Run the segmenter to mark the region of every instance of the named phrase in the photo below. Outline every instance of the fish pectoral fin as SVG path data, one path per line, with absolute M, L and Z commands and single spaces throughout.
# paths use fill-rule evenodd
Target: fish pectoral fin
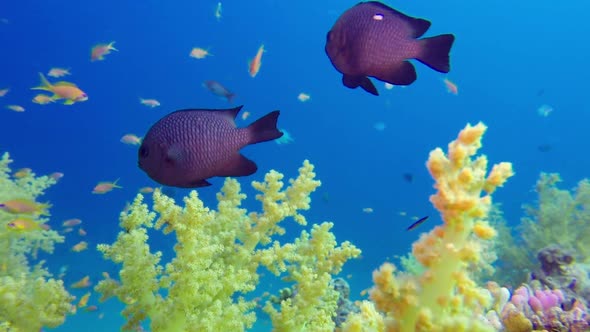
M 385 82 L 396 85 L 409 85 L 416 80 L 417 76 L 414 65 L 408 61 L 403 61 L 401 65 L 391 69 L 390 71 L 387 71 L 375 76 L 378 79 Z
M 236 154 L 236 156 L 229 161 L 219 172 L 219 176 L 225 176 L 234 177 L 251 175 L 257 171 L 257 165 L 252 161 L 240 154 Z
M 74 101 L 70 99 L 66 99 L 68 100 L 65 100 L 63 104 L 66 105 L 73 105 L 74 103 Z
M 379 94 L 376 88 L 367 76 L 359 76 L 343 75 L 342 81 L 345 86 L 349 88 L 354 89 L 360 86 L 366 91 L 376 96 L 380 95 Z

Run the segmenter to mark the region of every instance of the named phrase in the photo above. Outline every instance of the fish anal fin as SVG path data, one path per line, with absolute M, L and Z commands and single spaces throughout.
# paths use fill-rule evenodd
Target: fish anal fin
M 74 103 L 74 101 L 70 99 L 66 99 L 68 100 L 65 100 L 63 104 L 66 105 L 73 105 Z
M 401 65 L 395 67 L 388 71 L 383 72 L 374 76 L 378 79 L 385 82 L 396 85 L 409 85 L 416 80 L 417 76 L 414 65 L 408 61 L 403 61 Z
M 204 179 L 200 179 L 192 181 L 184 188 L 195 188 L 202 187 L 211 186 L 211 183 Z
M 247 176 L 253 174 L 257 171 L 257 165 L 251 160 L 247 158 L 240 154 L 236 154 L 219 172 L 218 176 L 227 176 L 232 177 Z
M 378 96 L 379 94 L 376 88 L 367 76 L 359 76 L 343 75 L 342 81 L 344 85 L 349 88 L 354 89 L 360 86 L 366 91 L 373 95 Z

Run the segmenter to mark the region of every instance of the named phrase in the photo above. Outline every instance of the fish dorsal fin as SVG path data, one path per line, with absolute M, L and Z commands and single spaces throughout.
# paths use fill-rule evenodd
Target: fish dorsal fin
M 65 81 L 61 81 L 53 84 L 55 86 L 67 86 L 76 87 L 76 85 L 72 83 Z
M 382 3 L 375 1 L 370 1 L 365 4 L 371 4 L 379 8 L 385 12 L 389 13 L 401 19 L 409 24 L 412 30 L 411 38 L 418 38 L 422 36 L 431 26 L 431 22 L 427 20 L 418 18 L 411 17 L 388 6 Z
M 226 109 L 221 111 L 233 120 L 237 118 L 238 113 L 239 113 L 243 106 L 244 105 L 241 105 L 234 108 L 228 109 Z
M 223 117 L 227 118 L 233 126 L 236 126 L 235 121 L 236 118 L 241 109 L 242 109 L 243 105 L 241 105 L 234 108 L 216 111 L 222 113 Z

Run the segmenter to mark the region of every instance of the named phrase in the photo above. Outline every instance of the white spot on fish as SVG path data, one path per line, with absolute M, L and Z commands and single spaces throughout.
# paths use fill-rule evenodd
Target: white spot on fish
M 375 14 L 373 17 L 373 19 L 379 21 L 383 20 L 384 16 L 381 14 Z

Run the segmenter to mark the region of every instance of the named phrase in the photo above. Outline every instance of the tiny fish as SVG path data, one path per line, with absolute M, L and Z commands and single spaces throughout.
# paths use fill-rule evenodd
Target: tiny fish
M 116 181 L 112 182 L 99 182 L 94 188 L 92 192 L 94 194 L 104 194 L 111 191 L 116 188 L 123 188 L 117 184 L 119 180 L 118 178 Z
M 308 94 L 304 93 L 300 93 L 297 98 L 298 98 L 298 100 L 302 102 L 306 102 L 306 101 L 310 100 L 311 96 Z
M 213 56 L 207 49 L 199 48 L 200 47 L 196 47 L 192 49 L 189 56 L 197 59 L 203 59 L 208 56 Z
M 397 85 L 409 85 L 415 81 L 417 77 L 414 65 L 407 60 L 416 59 L 437 71 L 446 73 L 450 71 L 449 53 L 455 38 L 451 33 L 428 38 L 419 39 L 429 28 L 431 24 L 428 20 L 410 17 L 382 3 L 374 1 L 360 3 L 344 12 L 338 19 L 327 35 L 325 50 L 331 62 L 338 71 L 343 74 L 342 81 L 345 86 L 352 89 L 359 87 L 374 95 L 378 95 L 378 91 L 368 77 L 373 77 L 381 81 Z
M 428 216 L 426 216 L 419 219 L 408 227 L 408 228 L 405 230 L 410 231 L 414 229 L 420 225 L 424 222 L 430 217 Z
M 134 134 L 125 134 L 120 140 L 122 143 L 132 145 L 140 145 L 141 143 L 141 138 Z
M 73 219 L 69 219 L 65 221 L 62 223 L 62 227 L 72 227 L 80 224 L 83 222 L 79 219 L 75 218 Z
M 18 179 L 26 177 L 26 176 L 31 175 L 32 171 L 32 169 L 30 168 L 22 168 L 18 170 L 13 174 L 14 177 Z
M 264 45 L 260 45 L 256 54 L 254 58 L 249 61 L 248 67 L 248 71 L 251 77 L 255 77 L 258 73 L 261 67 L 262 62 L 261 61 L 264 50 Z
M 24 112 L 25 110 L 25 108 L 19 105 L 7 105 L 6 108 L 16 112 Z
M 226 98 L 230 103 L 232 102 L 235 97 L 235 93 L 231 92 L 221 84 L 219 82 L 211 80 L 208 80 L 203 83 L 204 88 L 205 87 L 214 94 L 218 96 Z
M 86 250 L 88 247 L 88 243 L 85 241 L 80 241 L 80 242 L 73 246 L 71 250 L 75 252 L 80 252 Z
M 208 178 L 220 176 L 245 176 L 253 174 L 257 169 L 256 164 L 239 153 L 240 149 L 248 145 L 277 139 L 284 134 L 276 128 L 279 111 L 272 112 L 257 120 L 245 128 L 237 128 L 235 120 L 242 106 L 230 109 L 190 109 L 177 111 L 167 115 L 154 124 L 147 133 L 138 152 L 138 165 L 151 178 L 162 185 L 186 188 L 209 186 Z
M 37 104 L 44 105 L 55 102 L 55 101 L 51 96 L 43 94 L 38 94 L 33 98 L 32 102 Z
M 113 51 L 118 51 L 118 49 L 117 49 L 113 46 L 115 42 L 114 41 L 107 44 L 98 44 L 91 48 L 91 61 L 100 61 L 104 60 L 104 56 L 110 54 L 112 50 Z
M 56 181 L 57 181 L 64 177 L 64 173 L 59 172 L 55 172 L 51 174 L 50 173 L 49 177 L 55 180 Z
M 141 104 L 152 108 L 157 107 L 161 105 L 159 101 L 155 99 L 147 99 L 139 98 Z
M 451 81 L 447 78 L 445 78 L 444 77 L 443 82 L 448 92 L 454 95 L 458 95 L 458 87 L 455 83 Z
M 0 97 L 4 97 L 10 90 L 9 88 L 3 88 L 5 89 L 0 89 Z
M 57 78 L 62 77 L 67 75 L 71 75 L 69 69 L 59 68 L 55 67 L 50 69 L 47 75 L 51 77 Z
M 215 12 L 214 14 L 217 20 L 220 21 L 222 16 L 222 3 L 220 2 L 218 2 L 216 6 Z
M 12 231 L 23 232 L 38 230 L 44 229 L 43 225 L 40 224 L 31 218 L 21 217 L 11 221 L 6 224 L 7 228 L 8 229 Z
M 90 277 L 87 275 L 78 281 L 72 284 L 70 287 L 75 289 L 84 288 L 91 286 Z

